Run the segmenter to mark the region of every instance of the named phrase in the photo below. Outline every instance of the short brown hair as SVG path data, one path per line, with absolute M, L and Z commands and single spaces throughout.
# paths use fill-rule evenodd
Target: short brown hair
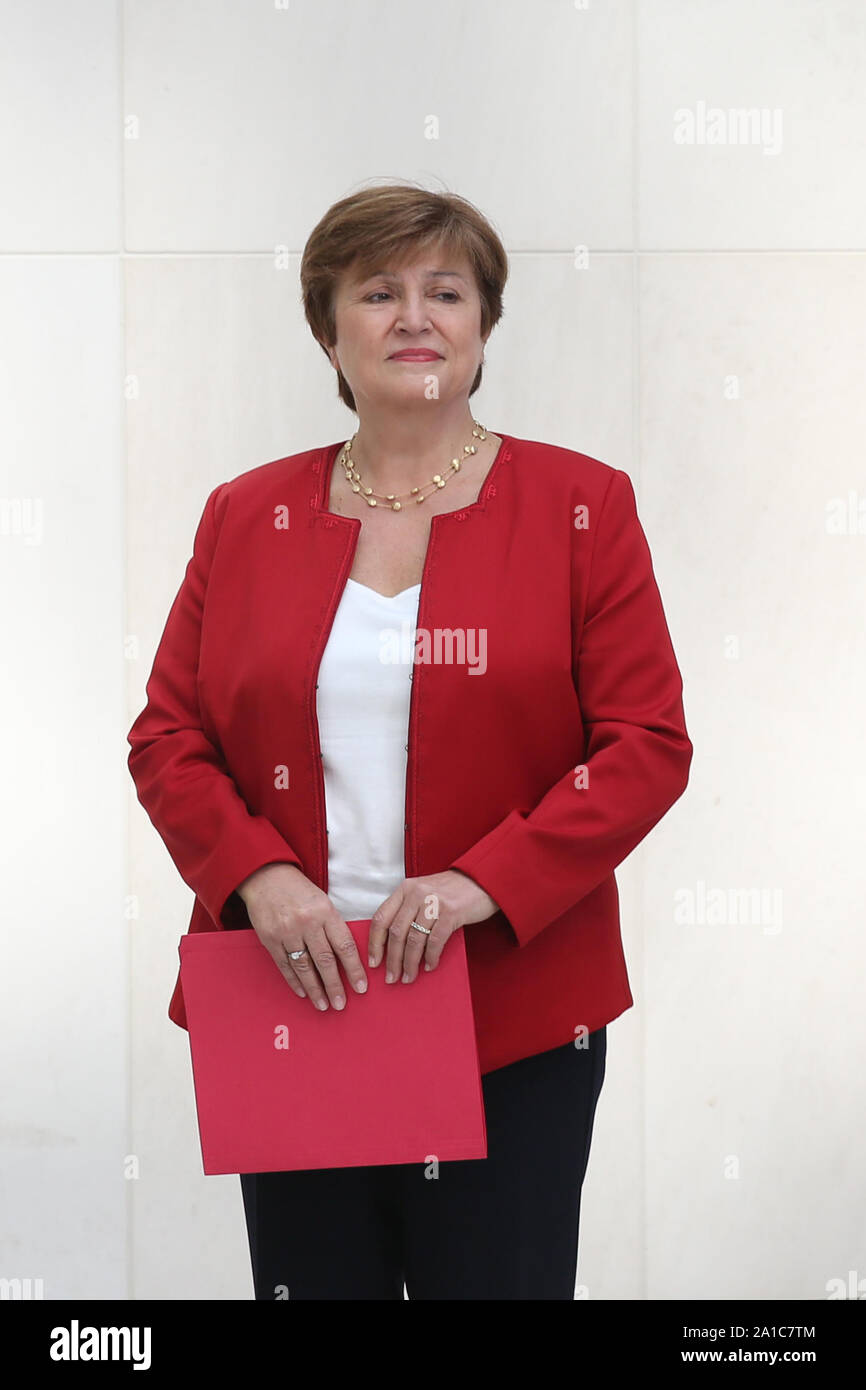
M 335 202 L 326 212 L 308 238 L 301 261 L 300 278 L 305 315 L 313 333 L 326 355 L 336 340 L 334 294 L 340 275 L 351 267 L 363 278 L 386 263 L 398 267 L 414 257 L 423 246 L 441 242 L 444 248 L 466 256 L 471 264 L 481 302 L 481 337 L 497 324 L 503 313 L 502 296 L 508 273 L 507 255 L 499 236 L 481 212 L 458 194 L 430 192 L 419 185 L 378 183 Z M 342 373 L 338 371 L 338 394 L 351 411 L 356 411 L 354 396 Z M 483 375 L 480 364 L 469 395 L 477 391 Z

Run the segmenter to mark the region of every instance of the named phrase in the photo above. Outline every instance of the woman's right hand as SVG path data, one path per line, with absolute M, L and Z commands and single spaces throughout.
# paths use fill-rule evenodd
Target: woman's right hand
M 338 969 L 339 961 L 356 993 L 367 991 L 367 978 L 352 934 L 327 895 L 294 864 L 277 862 L 261 866 L 236 889 L 245 904 L 250 921 L 257 935 L 298 997 L 309 997 L 315 1007 L 324 1010 L 331 1004 L 339 1010 L 345 1007 L 345 988 Z M 290 960 L 288 952 L 305 950 L 299 960 Z

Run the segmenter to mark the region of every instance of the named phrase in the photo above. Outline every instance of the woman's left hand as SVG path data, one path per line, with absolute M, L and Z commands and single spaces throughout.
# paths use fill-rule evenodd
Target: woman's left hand
M 387 897 L 373 915 L 369 935 L 369 966 L 379 965 L 387 940 L 386 983 L 397 981 L 410 982 L 415 980 L 423 958 L 425 969 L 435 969 L 448 938 L 460 927 L 485 920 L 500 909 L 494 899 L 471 878 L 458 870 L 447 870 L 437 874 L 407 879 Z M 428 936 L 410 925 L 413 920 L 433 929 Z

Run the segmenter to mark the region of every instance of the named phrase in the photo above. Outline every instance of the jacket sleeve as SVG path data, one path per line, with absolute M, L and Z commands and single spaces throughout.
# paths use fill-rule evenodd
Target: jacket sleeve
M 147 703 L 126 736 L 131 748 L 127 763 L 140 801 L 164 843 L 178 871 L 218 926 L 236 925 L 240 898 L 228 904 L 236 887 L 265 863 L 280 861 L 301 865 L 299 858 L 268 818 L 250 812 L 227 768 L 221 751 L 203 732 L 198 696 L 197 677 L 204 602 L 217 533 L 216 507 L 222 483 L 209 495 L 195 535 L 193 553 L 171 608 L 146 687 Z
M 614 469 L 600 506 L 592 547 L 583 621 L 572 617 L 578 638 L 572 667 L 586 736 L 584 763 L 587 784 L 580 787 L 573 769 L 558 780 L 531 811 L 514 810 L 449 866 L 470 876 L 495 899 L 522 947 L 593 890 L 620 864 L 681 795 L 687 784 L 693 749 L 684 721 L 682 683 L 653 570 L 648 544 L 637 514 L 634 491 L 628 473 Z

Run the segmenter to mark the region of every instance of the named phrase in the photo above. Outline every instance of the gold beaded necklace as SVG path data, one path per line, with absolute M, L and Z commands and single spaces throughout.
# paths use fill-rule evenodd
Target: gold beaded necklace
M 354 492 L 359 493 L 370 506 L 384 505 L 388 510 L 402 510 L 402 502 L 397 495 L 391 494 L 384 496 L 374 493 L 372 489 L 364 485 L 360 475 L 351 458 L 351 446 L 357 436 L 357 432 L 342 448 L 338 461 L 344 467 L 346 479 Z M 413 487 L 408 493 L 399 496 L 406 500 L 414 499 L 419 504 L 435 491 L 445 486 L 448 480 L 460 469 L 462 460 L 458 458 L 452 458 L 448 471 L 443 474 L 434 474 L 431 480 L 421 488 Z M 483 441 L 487 438 L 486 428 L 473 418 L 473 436 Z M 470 443 L 463 446 L 463 456 L 470 456 L 476 453 L 476 446 Z M 426 487 L 430 487 L 430 492 L 423 492 Z

